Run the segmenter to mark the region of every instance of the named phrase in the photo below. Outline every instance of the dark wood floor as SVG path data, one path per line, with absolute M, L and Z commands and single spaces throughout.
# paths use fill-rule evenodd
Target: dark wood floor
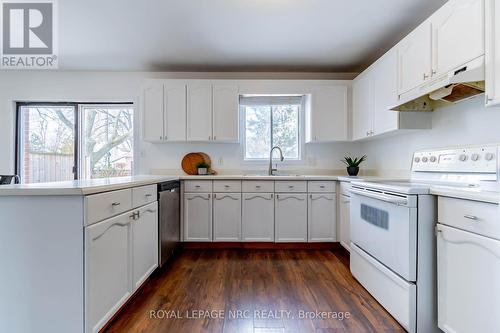
M 147 283 L 106 329 L 107 332 L 294 332 L 391 332 L 405 332 L 398 324 L 361 286 L 350 274 L 347 254 L 342 250 L 332 251 L 282 250 L 184 250 L 168 268 L 156 272 Z M 299 318 L 308 311 L 322 311 L 327 318 Z M 211 313 L 196 313 L 195 310 L 215 311 Z M 205 316 L 209 318 L 192 318 Z

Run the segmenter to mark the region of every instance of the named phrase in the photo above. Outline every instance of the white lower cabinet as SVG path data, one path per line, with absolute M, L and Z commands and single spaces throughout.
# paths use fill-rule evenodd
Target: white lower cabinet
M 274 237 L 274 193 L 242 193 L 242 241 L 265 242 L 273 242 L 275 238 Z
M 309 194 L 308 203 L 308 242 L 336 242 L 336 197 L 335 193 L 318 193 L 316 194 Z
M 186 193 L 184 196 L 184 241 L 207 242 L 212 241 L 212 197 L 211 193 Z
M 215 193 L 213 200 L 213 224 L 214 232 L 213 241 L 237 241 L 241 240 L 241 193 Z
M 339 228 L 340 244 L 350 252 L 350 197 L 343 194 L 340 195 L 339 210 Z
M 307 215 L 307 194 L 276 194 L 275 219 L 275 242 L 307 242 L 307 230 L 308 226 Z
M 154 271 L 158 265 L 158 203 L 155 202 L 141 208 L 132 223 L 132 239 L 133 285 L 134 289 L 138 288 L 149 276 Z
M 131 268 L 131 221 L 131 211 L 98 223 L 85 228 L 85 310 L 86 332 L 98 332 L 131 294 L 130 274 Z

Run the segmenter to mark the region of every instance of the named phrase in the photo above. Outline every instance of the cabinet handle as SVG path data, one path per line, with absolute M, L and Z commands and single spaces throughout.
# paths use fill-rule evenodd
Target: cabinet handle
M 480 219 L 476 216 L 470 215 L 464 215 L 464 219 L 465 218 L 476 221 Z
M 229 188 L 231 186 L 227 185 L 224 185 L 225 188 Z
M 292 189 L 295 187 L 293 185 L 289 185 L 289 188 Z
M 429 76 L 425 73 L 423 75 L 423 79 L 426 80 Z
M 486 96 L 486 101 L 489 102 L 493 102 L 491 101 L 495 100 L 487 95 Z
M 437 74 L 437 70 L 433 69 L 432 71 L 432 75 L 433 75 Z
M 320 185 L 320 188 L 323 189 L 326 187 L 324 185 Z
M 118 206 L 122 203 L 118 202 L 114 202 L 113 201 L 112 206 L 116 207 L 114 206 Z
M 153 209 L 147 209 L 146 212 L 153 213 L 155 213 L 157 211 Z
M 216 140 L 216 136 L 214 134 L 213 138 L 214 142 Z
M 145 197 L 149 197 L 147 198 L 154 196 L 151 194 L 146 194 Z
M 350 200 L 345 200 L 343 201 L 341 202 L 345 204 L 350 203 Z

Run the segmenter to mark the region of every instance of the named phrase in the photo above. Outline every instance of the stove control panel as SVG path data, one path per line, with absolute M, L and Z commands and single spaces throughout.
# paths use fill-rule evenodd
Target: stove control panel
M 473 146 L 465 148 L 433 150 L 416 152 L 413 157 L 412 167 L 412 171 L 417 172 L 446 172 L 455 173 L 497 173 L 498 167 L 497 163 L 498 159 L 498 145 L 490 146 Z

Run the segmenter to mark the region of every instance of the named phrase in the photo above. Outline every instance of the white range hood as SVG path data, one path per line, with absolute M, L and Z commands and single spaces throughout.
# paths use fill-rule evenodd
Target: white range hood
M 419 87 L 401 95 L 398 104 L 390 109 L 396 111 L 432 111 L 436 108 L 469 99 L 483 93 L 485 89 L 485 65 L 484 56 L 481 56 L 461 67 L 433 79 Z

